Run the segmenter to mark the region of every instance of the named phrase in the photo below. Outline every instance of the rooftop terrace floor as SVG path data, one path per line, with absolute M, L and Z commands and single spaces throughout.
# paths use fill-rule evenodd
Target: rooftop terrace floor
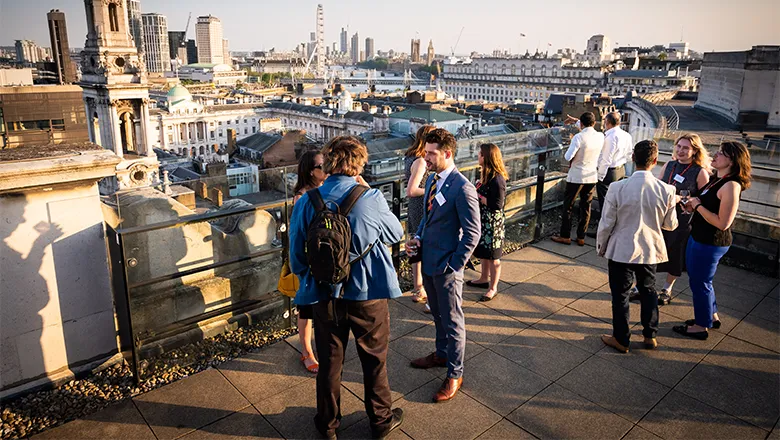
M 407 297 L 391 301 L 391 336 L 388 370 L 395 406 L 405 409 L 405 422 L 389 438 L 435 439 L 579 438 L 598 439 L 706 438 L 711 439 L 780 439 L 780 287 L 777 280 L 721 265 L 715 283 L 722 326 L 702 342 L 673 334 L 671 327 L 694 315 L 686 276 L 676 282 L 672 304 L 660 307 L 659 347 L 655 350 L 642 349 L 638 304 L 631 304 L 633 335 L 630 354 L 621 354 L 603 345 L 598 336 L 611 332 L 611 310 L 605 259 L 596 256 L 591 239 L 586 247 L 564 246 L 547 240 L 505 256 L 500 294 L 492 302 L 477 303 L 480 292 L 468 287 L 463 293 L 468 338 L 463 389 L 452 401 L 436 405 L 430 401 L 447 370 L 416 370 L 409 367 L 409 360 L 432 351 L 434 330 L 431 318 Z M 312 419 L 315 413 L 315 379 L 300 367 L 296 336 L 247 355 L 33 437 L 37 439 L 59 438 L 206 439 L 290 438 L 318 438 Z M 362 375 L 354 344 L 350 344 L 343 374 L 341 438 L 368 438 L 368 424 L 362 401 Z

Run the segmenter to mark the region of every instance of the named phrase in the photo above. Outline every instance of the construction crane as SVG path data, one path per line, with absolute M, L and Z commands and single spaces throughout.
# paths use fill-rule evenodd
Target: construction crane
M 179 59 L 178 48 L 176 48 L 176 58 L 174 63 L 172 60 L 171 65 L 175 65 L 175 74 L 178 79 L 179 68 L 184 62 Z M 184 34 L 182 40 L 179 44 L 183 44 L 185 48 L 187 46 L 186 39 L 187 34 L 189 25 L 191 20 L 192 12 L 190 12 L 188 18 L 187 23 L 185 27 Z M 189 60 L 184 60 L 185 62 Z
M 190 12 L 188 18 L 187 23 L 185 27 L 183 40 L 186 42 L 186 38 L 188 30 L 189 25 L 191 20 L 192 12 Z
M 465 25 L 461 30 L 454 46 L 452 47 L 451 48 L 451 56 L 454 57 L 455 55 L 455 51 L 457 47 L 462 36 L 463 31 L 465 30 Z

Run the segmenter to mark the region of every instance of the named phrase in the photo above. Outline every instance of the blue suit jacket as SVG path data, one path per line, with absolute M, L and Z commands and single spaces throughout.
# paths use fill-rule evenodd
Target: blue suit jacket
M 295 303 L 299 305 L 314 304 L 322 298 L 321 294 L 326 293 L 349 300 L 368 300 L 400 297 L 401 292 L 390 252 L 384 243 L 395 243 L 403 238 L 403 229 L 399 221 L 390 210 L 386 200 L 378 189 L 370 189 L 358 200 L 347 217 L 352 229 L 352 239 L 349 259 L 355 259 L 373 243 L 375 244 L 369 253 L 359 261 L 352 264 L 349 277 L 346 282 L 332 286 L 331 292 L 322 292 L 310 272 L 305 251 L 306 233 L 316 212 L 306 193 L 295 203 L 290 223 L 290 264 L 292 272 L 299 276 L 300 286 L 295 298 Z M 319 189 L 324 201 L 330 207 L 341 202 L 352 187 L 356 185 L 355 178 L 344 175 L 333 175 L 328 177 Z
M 481 230 L 479 204 L 475 187 L 455 168 L 443 183 L 441 194 L 446 199 L 442 206 L 435 200 L 431 211 L 427 211 L 427 202 L 434 176 L 433 174 L 427 179 L 424 200 L 426 205 L 425 212 L 417 233 L 422 244 L 422 272 L 429 276 L 439 275 L 452 271 L 462 271 L 479 241 Z

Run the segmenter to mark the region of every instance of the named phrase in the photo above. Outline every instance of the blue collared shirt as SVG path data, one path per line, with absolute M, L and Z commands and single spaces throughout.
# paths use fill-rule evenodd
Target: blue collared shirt
M 294 301 L 297 305 L 307 305 L 317 303 L 325 293 L 346 299 L 359 301 L 400 297 L 401 292 L 389 249 L 384 245 L 400 241 L 403 236 L 403 229 L 400 222 L 390 210 L 382 193 L 376 189 L 370 189 L 360 199 L 349 214 L 348 218 L 352 231 L 352 240 L 350 252 L 350 260 L 355 259 L 373 244 L 375 245 L 366 256 L 352 265 L 349 279 L 344 283 L 333 285 L 330 292 L 321 292 L 321 288 L 311 275 L 305 251 L 307 230 L 315 215 L 315 210 L 309 199 L 308 194 L 304 194 L 295 204 L 290 223 L 290 264 L 292 272 L 299 276 L 300 286 Z M 319 189 L 323 199 L 330 208 L 342 201 L 346 195 L 356 183 L 355 178 L 344 175 L 330 175 Z

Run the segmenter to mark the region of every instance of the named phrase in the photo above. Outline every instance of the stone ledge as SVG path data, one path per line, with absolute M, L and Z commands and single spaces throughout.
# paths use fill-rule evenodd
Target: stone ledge
M 23 155 L 13 154 L 18 153 L 21 149 L 13 149 L 5 154 L 0 154 L 0 193 L 42 186 L 90 180 L 95 181 L 116 174 L 116 165 L 120 163 L 121 159 L 113 153 L 94 144 L 76 144 L 71 147 L 62 144 L 51 146 L 19 147 L 25 150 Z

